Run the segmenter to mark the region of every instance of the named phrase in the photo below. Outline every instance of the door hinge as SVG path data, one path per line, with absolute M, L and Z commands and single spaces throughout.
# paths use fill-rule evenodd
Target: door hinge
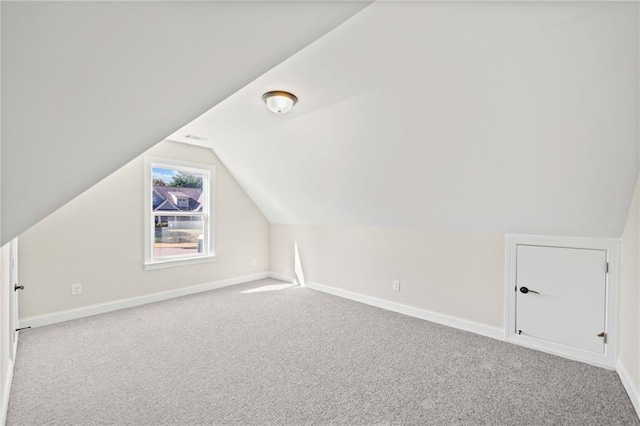
M 598 337 L 602 337 L 604 341 L 604 344 L 608 343 L 607 342 L 607 333 L 603 332 L 602 332 L 597 335 Z
M 605 267 L 605 272 L 608 273 L 609 273 L 609 262 L 606 262 Z

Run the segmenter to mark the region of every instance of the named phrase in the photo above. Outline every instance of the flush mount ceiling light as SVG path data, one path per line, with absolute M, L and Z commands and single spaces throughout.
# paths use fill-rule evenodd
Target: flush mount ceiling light
M 275 113 L 280 114 L 286 113 L 290 111 L 297 102 L 298 98 L 291 93 L 284 91 L 272 91 L 265 93 L 262 97 L 268 108 L 270 110 Z

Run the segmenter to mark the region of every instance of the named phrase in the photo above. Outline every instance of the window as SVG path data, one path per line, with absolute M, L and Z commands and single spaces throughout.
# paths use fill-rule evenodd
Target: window
M 214 178 L 215 170 L 212 166 L 146 157 L 145 165 L 145 269 L 151 269 L 209 261 L 215 259 L 212 212 Z

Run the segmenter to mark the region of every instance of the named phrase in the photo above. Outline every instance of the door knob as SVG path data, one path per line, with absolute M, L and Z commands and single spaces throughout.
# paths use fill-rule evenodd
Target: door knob
M 22 285 L 15 284 L 14 289 L 14 291 L 21 290 L 25 289 L 24 288 L 24 286 Z
M 539 294 L 537 291 L 531 290 L 524 286 L 520 288 L 520 292 L 524 294 L 526 294 L 530 292 L 532 293 Z

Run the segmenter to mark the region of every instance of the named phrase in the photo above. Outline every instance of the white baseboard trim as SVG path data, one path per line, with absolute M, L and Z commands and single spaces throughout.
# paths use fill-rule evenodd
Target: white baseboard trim
M 569 347 L 564 345 L 538 339 L 523 335 L 511 334 L 513 335 L 503 338 L 506 342 L 536 350 L 573 360 L 608 369 L 613 371 L 616 370 L 616 360 L 612 358 L 612 354 L 598 354 L 576 348 Z
M 5 425 L 6 423 L 8 411 L 9 401 L 13 375 L 14 367 L 14 362 L 9 358 L 4 383 L 2 383 L 1 395 L 2 397 L 0 409 L 0 425 Z
M 618 359 L 617 366 L 617 371 L 623 385 L 629 396 L 639 418 L 640 418 L 640 391 L 634 383 L 629 375 L 627 371 Z
M 504 340 L 504 329 L 495 327 L 472 321 L 402 304 L 354 292 L 341 289 L 318 283 L 307 281 L 306 284 L 309 288 L 348 299 L 402 314 L 422 319 L 443 325 L 467 331 L 500 340 Z M 282 279 L 285 281 L 292 281 L 293 279 L 277 273 L 272 273 L 271 278 Z
M 62 311 L 36 316 L 24 318 L 19 321 L 19 327 L 39 327 L 70 320 L 142 305 L 183 296 L 194 294 L 270 277 L 269 271 L 255 274 L 187 287 L 162 292 L 100 304 L 92 305 L 80 308 Z
M 15 332 L 15 336 L 13 348 L 11 348 L 13 357 L 10 357 L 14 360 L 16 359 L 17 349 L 19 337 L 19 332 L 17 331 L 13 331 Z
M 12 354 L 8 361 L 7 371 L 4 373 L 5 380 L 0 389 L 1 400 L 0 404 L 0 425 L 5 425 L 7 419 L 10 395 L 15 364 L 19 334 L 16 332 L 13 346 L 10 350 Z

